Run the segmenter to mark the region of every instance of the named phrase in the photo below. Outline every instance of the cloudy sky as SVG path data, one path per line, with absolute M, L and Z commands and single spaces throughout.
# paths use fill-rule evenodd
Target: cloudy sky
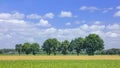
M 71 40 L 77 37 L 84 37 L 91 33 L 95 33 L 100 35 L 103 39 L 105 42 L 105 47 L 106 49 L 113 48 L 120 48 L 120 4 L 120 0 L 75 0 L 28 0 L 0 0 L 0 49 L 3 48 L 14 48 L 16 43 L 32 42 L 36 42 L 40 43 L 41 46 L 43 42 L 43 41 L 47 39 L 48 38 L 56 38 L 61 41 L 65 40 L 66 39 L 70 41 Z

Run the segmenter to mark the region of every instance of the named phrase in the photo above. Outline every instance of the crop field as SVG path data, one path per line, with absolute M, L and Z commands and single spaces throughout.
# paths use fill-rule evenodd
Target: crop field
M 0 56 L 0 68 L 120 68 L 120 56 L 101 56 L 97 55 L 99 56 Z

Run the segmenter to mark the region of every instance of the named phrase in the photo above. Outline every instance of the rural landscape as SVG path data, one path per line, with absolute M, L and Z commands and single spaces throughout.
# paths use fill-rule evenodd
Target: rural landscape
M 37 1 L 29 0 L 30 1 L 23 0 L 17 1 L 19 0 L 0 0 L 0 68 L 120 68 L 120 1 L 118 0 L 114 0 L 107 1 L 103 0 L 97 1 L 98 0 L 93 1 L 89 0 L 59 0 L 61 1 L 55 0 L 49 1 L 45 0 L 43 1 L 41 0 Z

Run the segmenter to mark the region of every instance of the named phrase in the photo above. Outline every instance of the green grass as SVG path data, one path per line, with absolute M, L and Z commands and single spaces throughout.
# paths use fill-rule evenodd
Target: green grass
M 0 60 L 0 68 L 120 68 L 120 60 Z

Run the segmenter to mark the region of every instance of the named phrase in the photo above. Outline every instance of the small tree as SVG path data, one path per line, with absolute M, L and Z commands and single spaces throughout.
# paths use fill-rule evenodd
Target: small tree
M 19 54 L 20 55 L 22 51 L 22 44 L 16 44 L 15 48 L 16 50 Z
M 56 55 L 56 51 L 57 52 L 60 45 L 60 42 L 55 38 L 53 38 L 51 43 L 52 45 L 52 51 L 54 54 L 55 55 Z
M 83 50 L 83 47 L 84 39 L 80 37 L 79 38 L 75 38 L 77 39 L 71 41 L 69 48 L 69 49 L 74 50 L 78 53 L 77 54 L 78 56 L 81 50 L 82 48 Z
M 61 48 L 62 54 L 66 55 L 68 50 L 69 44 L 70 44 L 68 40 L 66 40 L 61 43 Z
M 23 53 L 24 51 L 26 55 L 27 53 L 27 55 L 31 53 L 31 44 L 28 42 L 24 43 L 24 45 L 22 47 Z
M 37 51 L 38 53 L 40 48 L 38 43 L 32 43 L 31 46 L 31 51 L 33 55 L 36 55 L 37 53 Z
M 52 51 L 52 48 L 51 39 L 46 39 L 48 40 L 45 40 L 42 47 L 44 52 L 45 50 L 47 54 L 50 55 Z

